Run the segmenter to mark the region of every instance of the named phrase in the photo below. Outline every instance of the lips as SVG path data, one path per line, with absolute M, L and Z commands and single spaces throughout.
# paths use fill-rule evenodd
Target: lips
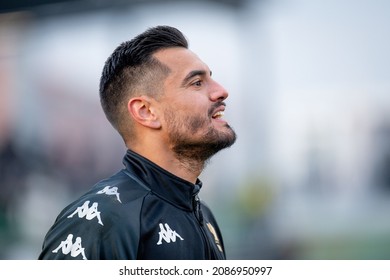
M 215 104 L 210 110 L 210 114 L 213 119 L 219 119 L 223 117 L 224 115 L 225 108 L 226 104 L 223 102 L 222 102 Z
M 217 119 L 222 118 L 224 116 L 224 112 L 222 111 L 218 111 L 212 115 L 212 118 Z

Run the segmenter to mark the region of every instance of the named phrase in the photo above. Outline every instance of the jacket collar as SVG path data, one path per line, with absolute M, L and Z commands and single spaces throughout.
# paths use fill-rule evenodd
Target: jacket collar
M 194 210 L 194 198 L 199 192 L 202 186 L 202 183 L 198 178 L 196 184 L 194 184 L 178 177 L 157 165 L 146 158 L 128 149 L 127 152 L 123 160 L 126 170 L 137 177 L 140 181 L 156 195 L 180 208 L 191 211 Z

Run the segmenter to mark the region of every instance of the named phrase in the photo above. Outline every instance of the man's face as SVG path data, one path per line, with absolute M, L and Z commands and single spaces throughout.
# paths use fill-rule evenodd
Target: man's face
M 163 116 L 162 129 L 165 129 L 167 143 L 180 159 L 193 159 L 203 161 L 207 160 L 221 149 L 229 147 L 236 141 L 236 135 L 233 130 L 223 118 L 223 114 L 226 106 L 224 101 L 228 96 L 226 90 L 211 78 L 211 72 L 207 65 L 200 60 L 194 53 L 187 49 L 183 48 L 170 48 L 157 52 L 154 56 L 161 62 L 166 65 L 172 70 L 164 82 L 163 89 L 164 92 L 160 100 Z

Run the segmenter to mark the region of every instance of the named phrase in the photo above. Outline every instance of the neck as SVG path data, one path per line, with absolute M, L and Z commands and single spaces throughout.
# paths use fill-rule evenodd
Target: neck
M 199 176 L 203 170 L 205 166 L 205 162 L 197 159 L 190 159 L 176 154 L 171 151 L 162 148 L 158 148 L 154 149 L 150 147 L 146 149 L 132 145 L 127 145 L 127 148 L 141 155 L 149 160 L 153 162 L 162 168 L 178 177 L 195 184 Z
M 177 159 L 176 168 L 177 173 L 181 173 L 182 178 L 187 177 L 186 181 L 187 180 L 193 183 L 195 183 L 197 179 L 203 170 L 205 166 L 205 162 L 200 162 L 196 160 L 188 159 Z

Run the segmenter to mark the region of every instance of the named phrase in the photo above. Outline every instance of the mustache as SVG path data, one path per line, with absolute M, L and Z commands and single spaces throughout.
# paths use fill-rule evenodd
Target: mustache
M 209 116 L 212 117 L 212 114 L 213 116 L 215 110 L 219 107 L 222 106 L 226 107 L 226 103 L 222 101 L 219 101 L 212 105 L 208 111 Z

